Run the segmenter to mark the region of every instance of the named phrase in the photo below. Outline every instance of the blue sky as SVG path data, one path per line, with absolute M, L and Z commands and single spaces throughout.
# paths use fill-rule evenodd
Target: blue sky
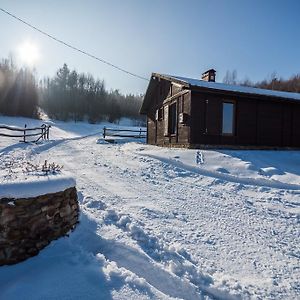
M 215 68 L 217 72 L 217 81 L 222 81 L 227 70 L 237 70 L 238 79 L 248 78 L 255 81 L 270 77 L 273 72 L 285 78 L 300 72 L 300 1 L 288 0 L 284 1 L 268 0 L 263 1 L 215 0 L 176 1 L 164 0 L 111 0 L 107 1 L 77 0 L 21 1 L 1 0 L 0 6 L 45 31 L 75 46 L 122 67 L 147 78 L 154 72 L 199 78 L 202 72 L 209 68 Z M 147 86 L 147 82 L 129 76 L 62 46 L 0 12 L 0 58 L 7 57 L 10 52 L 16 53 L 16 49 L 25 41 L 29 40 L 39 48 L 40 58 L 36 65 L 38 76 L 48 75 L 53 76 L 58 68 L 65 62 L 71 67 L 81 72 L 88 72 L 105 81 L 108 88 L 117 88 L 126 93 L 144 93 Z

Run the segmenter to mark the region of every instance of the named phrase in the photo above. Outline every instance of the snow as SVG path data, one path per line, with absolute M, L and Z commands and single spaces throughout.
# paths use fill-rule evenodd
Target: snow
M 259 95 L 267 96 L 276 97 L 295 100 L 300 100 L 300 93 L 285 92 L 279 91 L 262 89 L 258 88 L 242 86 L 232 85 L 214 82 L 210 82 L 202 80 L 183 77 L 178 76 L 166 75 L 162 75 L 164 76 L 173 79 L 182 81 L 189 84 L 189 85 L 194 86 L 202 87 L 216 90 L 229 91 L 243 93 Z
M 0 139 L 0 181 L 8 183 L 23 179 L 22 167 L 24 162 L 41 163 L 46 160 L 65 166 L 62 171 L 76 179 L 81 211 L 80 223 L 73 233 L 50 244 L 39 255 L 17 265 L 0 267 L 0 299 L 29 299 L 283 299 L 298 299 L 300 294 L 299 278 L 300 242 L 300 151 L 254 151 L 170 149 L 147 145 L 134 139 L 117 139 L 117 143 L 109 143 L 102 139 L 102 126 L 112 127 L 112 124 L 67 123 L 48 120 L 51 125 L 50 140 L 39 144 L 21 144 L 10 139 Z M 29 119 L 0 117 L 0 123 L 21 126 L 24 121 L 27 125 L 37 123 Z M 197 153 L 201 158 L 201 163 L 197 163 Z
M 38 177 L 33 180 L 27 180 L 20 182 L 10 182 L 0 183 L 0 198 L 25 198 L 36 197 L 40 195 L 44 195 L 50 193 L 54 193 L 66 190 L 66 189 L 77 186 L 76 185 L 75 179 L 71 177 L 51 175 L 49 176 L 44 176 Z

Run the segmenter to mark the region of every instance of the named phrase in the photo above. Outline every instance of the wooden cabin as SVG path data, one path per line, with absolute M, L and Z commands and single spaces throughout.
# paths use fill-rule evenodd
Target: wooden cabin
M 153 73 L 141 108 L 141 114 L 147 115 L 147 143 L 162 146 L 186 147 L 193 148 L 236 148 L 255 149 L 300 148 L 300 93 L 293 93 L 224 84 L 215 82 L 216 71 L 212 69 L 202 74 L 202 80 Z

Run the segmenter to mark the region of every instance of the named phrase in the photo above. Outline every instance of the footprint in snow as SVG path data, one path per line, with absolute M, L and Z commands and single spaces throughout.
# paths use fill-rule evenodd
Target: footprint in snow
M 224 174 L 230 174 L 230 173 L 227 169 L 220 167 L 216 169 L 216 171 Z

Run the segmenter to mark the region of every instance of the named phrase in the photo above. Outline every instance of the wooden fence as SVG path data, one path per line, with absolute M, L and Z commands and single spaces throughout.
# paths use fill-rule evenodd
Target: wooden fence
M 0 125 L 0 136 L 6 137 L 17 138 L 21 138 L 20 142 L 37 142 L 42 139 L 43 140 L 48 140 L 49 138 L 49 130 L 51 126 L 49 125 L 44 124 L 39 127 L 27 128 L 27 125 L 25 124 L 24 128 L 14 127 L 15 126 Z M 36 138 L 34 139 L 32 141 L 32 138 Z M 9 133 L 12 132 L 14 133 Z
M 125 129 L 116 129 L 103 127 L 103 136 L 104 140 L 107 136 L 116 137 L 120 137 L 139 138 L 146 138 L 146 133 L 147 131 L 141 128 L 139 130 Z

